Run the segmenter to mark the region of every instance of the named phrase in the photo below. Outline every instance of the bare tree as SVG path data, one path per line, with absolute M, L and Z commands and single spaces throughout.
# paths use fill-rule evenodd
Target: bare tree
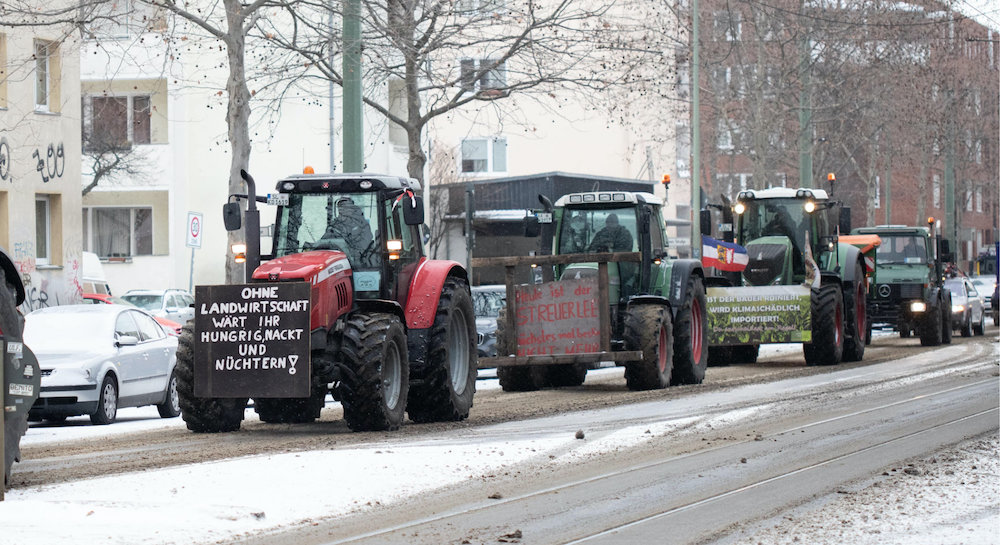
M 645 47 L 640 38 L 656 33 L 642 28 L 641 21 L 620 2 L 594 0 L 585 2 L 557 1 L 546 5 L 532 0 L 507 1 L 481 0 L 362 0 L 364 103 L 387 119 L 390 125 L 405 130 L 409 176 L 423 181 L 427 157 L 422 143 L 423 131 L 432 119 L 479 101 L 501 101 L 513 96 L 533 96 L 545 99 L 571 90 L 586 91 L 592 96 L 636 77 L 636 67 L 660 58 L 663 51 Z M 343 85 L 343 76 L 339 61 L 339 27 L 328 22 L 341 20 L 340 3 L 286 1 L 283 16 L 258 20 L 260 32 L 274 47 L 291 53 L 279 69 L 284 72 L 296 71 Z

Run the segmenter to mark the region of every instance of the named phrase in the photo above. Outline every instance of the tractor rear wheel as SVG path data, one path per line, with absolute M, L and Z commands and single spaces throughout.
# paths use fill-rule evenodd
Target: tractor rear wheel
M 844 318 L 843 299 L 840 286 L 835 284 L 826 284 L 817 289 L 813 289 L 811 300 L 812 337 L 811 343 L 804 343 L 803 348 L 807 365 L 834 365 L 839 363 L 843 357 L 844 345 Z
M 641 350 L 644 356 L 641 360 L 625 362 L 625 375 L 627 386 L 630 390 L 648 390 L 665 388 L 670 384 L 673 364 L 673 332 L 670 308 L 664 305 L 639 304 L 631 306 L 624 318 L 624 335 L 625 349 L 629 351 Z
M 867 321 L 867 291 L 866 278 L 864 274 L 864 267 L 861 262 L 856 262 L 854 276 L 855 280 L 849 292 L 845 291 L 845 295 L 851 295 L 845 302 L 846 312 L 846 335 L 843 356 L 843 361 L 853 362 L 862 360 L 870 331 Z
M 409 372 L 406 334 L 400 319 L 393 314 L 356 312 L 346 320 L 341 348 L 345 375 L 340 384 L 340 397 L 345 418 L 350 429 L 354 431 L 378 431 L 398 429 L 402 425 L 408 390 Z
M 478 368 L 477 338 L 473 306 L 469 288 L 463 280 L 450 276 L 445 282 L 441 292 L 435 320 L 429 332 L 429 342 L 425 364 L 419 368 L 415 367 L 410 377 L 411 383 L 407 407 L 409 418 L 415 422 L 458 421 L 467 418 L 473 404 Z
M 589 368 L 583 364 L 557 364 L 555 365 L 548 365 L 544 367 L 546 377 L 548 385 L 554 387 L 568 387 L 579 386 L 584 383 Z
M 708 363 L 707 299 L 702 281 L 699 277 L 693 276 L 688 279 L 687 292 L 683 305 L 678 311 L 673 324 L 673 369 L 671 377 L 671 384 L 699 384 L 703 381 Z
M 188 429 L 198 433 L 212 433 L 236 431 L 240 428 L 248 398 L 200 398 L 194 396 L 194 337 L 193 326 L 190 322 L 183 327 L 176 352 L 177 393 L 182 417 Z

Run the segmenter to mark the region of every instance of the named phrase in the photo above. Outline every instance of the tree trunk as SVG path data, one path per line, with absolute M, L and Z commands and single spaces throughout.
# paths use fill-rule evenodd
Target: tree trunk
M 232 154 L 229 183 L 229 194 L 246 192 L 240 173 L 240 169 L 249 169 L 249 160 L 251 149 L 251 143 L 249 135 L 249 105 L 250 95 L 245 78 L 245 36 L 242 28 L 245 18 L 240 0 L 224 0 L 225 4 L 229 31 L 225 40 L 230 69 L 227 83 L 228 101 L 227 113 L 228 133 Z M 226 279 L 228 283 L 237 283 L 245 281 L 243 266 L 235 263 L 231 247 L 234 243 L 245 242 L 246 237 L 259 237 L 259 233 L 240 233 L 236 231 L 228 233 L 229 248 L 227 248 Z

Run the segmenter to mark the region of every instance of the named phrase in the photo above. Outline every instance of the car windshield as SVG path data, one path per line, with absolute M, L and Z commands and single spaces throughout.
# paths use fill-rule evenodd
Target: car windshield
M 482 291 L 472 291 L 475 317 L 497 317 L 501 308 L 503 307 L 505 299 L 505 292 L 480 290 Z
M 959 281 L 948 281 L 944 284 L 951 292 L 953 296 L 965 297 L 966 295 L 963 282 Z
M 299 253 L 303 251 L 324 249 L 344 251 L 355 270 L 360 267 L 377 267 L 380 256 L 371 223 L 378 220 L 378 194 L 373 192 L 353 193 L 298 193 L 289 195 L 289 204 L 283 208 L 276 226 L 275 241 L 275 256 L 279 257 Z
M 882 242 L 876 252 L 877 264 L 883 265 L 896 264 L 923 264 L 927 263 L 925 237 L 914 235 L 879 235 Z
M 162 306 L 163 295 L 159 294 L 127 294 L 123 296 L 126 301 L 138 307 L 148 311 L 153 310 L 159 310 Z
M 108 315 L 65 312 L 46 313 L 30 314 L 25 318 L 24 342 L 35 351 L 42 351 L 61 348 L 74 349 L 111 346 L 113 327 Z
M 617 208 L 587 209 L 568 209 L 564 212 L 559 240 L 560 253 L 609 252 L 628 252 L 637 251 L 636 222 L 636 209 L 632 207 Z

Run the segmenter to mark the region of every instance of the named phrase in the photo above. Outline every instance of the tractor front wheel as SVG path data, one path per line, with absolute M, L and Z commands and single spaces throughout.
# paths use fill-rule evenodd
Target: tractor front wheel
M 940 304 L 936 308 L 928 304 L 926 310 L 921 317 L 918 324 L 918 328 L 920 340 L 922 346 L 937 346 L 941 344 L 944 329 L 947 328 L 950 334 L 952 325 L 950 315 L 947 316 L 947 322 L 943 321 L 943 311 Z
M 460 279 L 449 277 L 445 282 L 441 292 L 435 320 L 429 332 L 429 343 L 425 364 L 413 370 L 407 408 L 410 419 L 416 422 L 459 421 L 467 418 L 473 404 L 478 368 L 474 311 L 468 286 Z
M 183 327 L 176 352 L 177 395 L 182 417 L 188 429 L 198 433 L 212 433 L 236 431 L 240 428 L 248 398 L 202 398 L 194 396 L 194 333 L 191 321 Z
M 864 355 L 867 340 L 870 336 L 870 330 L 867 321 L 867 299 L 866 278 L 864 274 L 864 268 L 861 262 L 855 263 L 854 282 L 849 291 L 845 291 L 845 295 L 850 294 L 850 298 L 845 301 L 847 319 L 846 320 L 848 334 L 845 341 L 843 360 L 848 362 L 861 361 Z
M 641 350 L 643 355 L 641 360 L 626 362 L 625 375 L 627 386 L 630 390 L 648 390 L 665 388 L 670 384 L 673 364 L 673 332 L 670 308 L 664 305 L 639 304 L 631 306 L 624 318 L 624 333 L 625 349 L 629 351 Z
M 703 381 L 708 363 L 707 299 L 702 281 L 698 276 L 691 276 L 688 282 L 687 293 L 683 305 L 678 311 L 673 324 L 674 345 L 673 350 L 673 369 L 671 377 L 671 384 L 699 384 Z
M 404 327 L 397 316 L 390 314 L 357 312 L 346 320 L 341 348 L 345 376 L 341 382 L 339 395 L 348 427 L 354 431 L 378 431 L 398 429 L 402 424 L 408 391 L 409 373 L 407 343 Z
M 807 365 L 836 365 L 842 360 L 844 348 L 844 313 L 842 292 L 839 285 L 827 284 L 812 290 L 811 304 L 812 336 L 811 342 L 802 344 Z
M 496 370 L 498 381 L 503 391 L 508 392 L 534 391 L 543 387 L 548 381 L 544 366 L 498 366 Z M 498 349 L 498 356 L 505 357 L 509 355 L 505 353 L 508 334 L 506 319 L 506 308 L 501 308 L 497 319 L 496 340 L 496 345 Z

